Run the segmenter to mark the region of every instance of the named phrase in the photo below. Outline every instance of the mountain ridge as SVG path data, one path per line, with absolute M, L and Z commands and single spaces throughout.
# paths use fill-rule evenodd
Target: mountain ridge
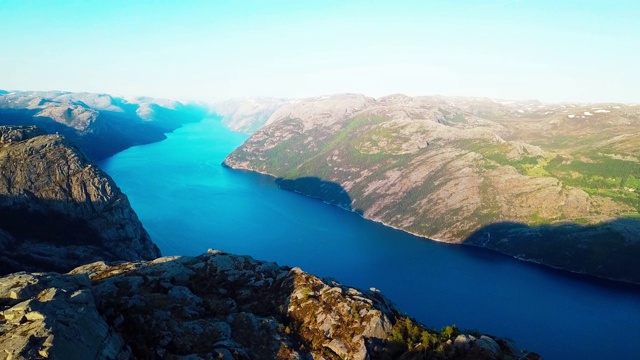
M 198 121 L 208 114 L 208 109 L 196 103 L 183 103 L 178 101 L 143 97 L 117 97 L 106 94 L 78 93 L 59 91 L 15 91 L 0 93 L 0 125 L 20 125 L 27 126 L 34 125 L 44 129 L 51 134 L 58 133 L 66 136 L 88 156 L 94 160 L 101 160 L 129 147 L 159 141 L 166 138 L 164 133 L 173 131 L 185 123 Z
M 549 105 L 531 101 L 504 104 L 491 100 L 462 98 L 390 96 L 377 99 L 351 94 L 304 99 L 288 104 L 273 112 L 266 124 L 223 161 L 229 167 L 266 173 L 290 182 L 299 181 L 296 191 L 308 194 L 320 192 L 300 179 L 318 178 L 324 183 L 337 183 L 353 200 L 349 207 L 365 217 L 423 237 L 492 248 L 520 258 L 527 258 L 525 246 L 507 251 L 496 242 L 479 242 L 467 238 L 484 226 L 505 221 L 533 225 L 570 223 L 583 224 L 599 224 L 621 217 L 630 219 L 634 226 L 614 224 L 608 227 L 626 243 L 630 252 L 637 251 L 640 226 L 634 218 L 640 208 L 640 199 L 635 191 L 640 185 L 640 155 L 632 143 L 640 143 L 640 107 L 615 104 L 586 105 L 566 104 Z M 572 271 L 613 278 L 606 268 L 596 271 L 573 266 L 568 256 L 567 263 L 559 266 Z M 614 279 L 640 283 L 640 272 L 628 263 L 628 271 Z M 597 238 L 574 241 L 569 247 L 578 248 L 586 246 L 595 252 Z M 325 194 L 324 200 L 333 204 L 332 194 Z M 545 259 L 530 259 L 546 264 Z M 606 252 L 599 255 L 605 260 Z

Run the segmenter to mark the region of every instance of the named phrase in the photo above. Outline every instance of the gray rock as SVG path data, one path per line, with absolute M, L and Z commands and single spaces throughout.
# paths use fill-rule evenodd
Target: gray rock
M 32 127 L 14 127 L 0 126 L 0 181 L 0 212 L 5 213 L 0 218 L 0 248 L 4 248 L 2 256 L 21 260 L 17 263 L 3 264 L 7 269 L 0 268 L 0 273 L 14 272 L 19 270 L 64 272 L 86 263 L 101 260 L 131 260 L 154 259 L 161 254 L 153 243 L 124 195 L 111 178 L 94 164 L 80 151 L 60 135 L 46 135 L 39 129 Z
M 502 354 L 500 347 L 493 338 L 489 337 L 485 335 L 482 335 L 481 337 L 474 342 L 474 346 L 484 349 L 488 351 L 492 354 L 496 356 Z
M 25 300 L 7 308 L 0 312 L 0 348 L 3 352 L 0 357 L 14 359 L 25 359 L 39 357 L 59 359 L 108 359 L 125 358 L 131 355 L 122 338 L 111 330 L 98 312 L 92 297 L 90 286 L 77 281 L 76 276 L 46 273 L 42 274 L 15 274 L 0 278 L 0 303 L 4 303 L 7 299 L 18 301 L 20 297 L 37 292 L 37 296 Z
M 454 340 L 453 345 L 455 350 L 457 351 L 461 351 L 463 352 L 469 349 L 471 345 L 476 339 L 474 336 L 466 334 L 459 334 Z
M 172 297 L 177 300 L 194 304 L 202 303 L 202 299 L 197 296 L 193 294 L 189 288 L 182 286 L 175 286 L 169 290 L 168 295 Z

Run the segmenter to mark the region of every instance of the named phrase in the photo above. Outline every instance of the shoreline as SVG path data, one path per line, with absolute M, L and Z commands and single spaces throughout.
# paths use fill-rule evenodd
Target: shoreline
M 305 196 L 310 198 L 319 200 L 329 205 L 334 206 L 346 211 L 356 214 L 365 220 L 374 222 L 395 230 L 401 231 L 405 233 L 425 240 L 443 244 L 465 246 L 486 250 L 501 254 L 520 261 L 539 266 L 543 266 L 548 270 L 560 271 L 568 275 L 572 275 L 587 278 L 591 280 L 597 280 L 611 282 L 620 285 L 640 287 L 640 283 L 602 276 L 592 274 L 568 269 L 547 264 L 539 260 L 530 259 L 514 255 L 495 249 L 474 244 L 450 242 L 439 239 L 432 238 L 413 232 L 406 230 L 380 220 L 369 218 L 358 212 L 351 209 L 328 202 L 318 197 L 309 195 L 299 191 L 283 188 L 276 184 L 280 189 Z M 274 181 L 279 178 L 267 172 L 258 171 L 242 166 L 235 167 L 227 164 L 226 159 L 221 164 L 222 166 L 233 170 L 250 172 L 272 177 Z

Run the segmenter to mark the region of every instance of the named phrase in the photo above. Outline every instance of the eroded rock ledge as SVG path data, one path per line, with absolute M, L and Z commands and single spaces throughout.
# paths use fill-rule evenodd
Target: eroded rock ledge
M 511 341 L 481 334 L 462 334 L 453 326 L 438 333 L 401 314 L 393 304 L 376 290 L 362 291 L 342 285 L 334 281 L 320 279 L 297 268 L 289 268 L 209 249 L 206 254 L 196 257 L 164 257 L 152 261 L 109 264 L 98 262 L 79 267 L 67 274 L 45 273 L 30 274 L 16 273 L 0 279 L 0 358 L 44 358 L 165 359 L 424 359 L 538 359 L 537 354 L 520 351 Z

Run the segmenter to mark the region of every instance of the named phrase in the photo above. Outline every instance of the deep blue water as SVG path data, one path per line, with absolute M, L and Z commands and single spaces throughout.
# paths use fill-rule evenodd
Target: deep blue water
M 571 274 L 524 262 L 482 249 L 437 243 L 416 237 L 361 218 L 355 214 L 310 198 L 276 188 L 272 177 L 224 168 L 220 164 L 228 154 L 248 137 L 228 131 L 217 119 L 207 119 L 201 123 L 188 125 L 168 135 L 168 139 L 158 143 L 131 148 L 104 161 L 101 165 L 128 195 L 133 207 L 164 255 L 197 255 L 213 248 L 302 268 L 321 277 L 330 276 L 345 284 L 362 288 L 377 287 L 404 310 L 428 326 L 438 328 L 452 324 L 514 339 L 520 346 L 540 353 L 547 359 L 640 359 L 640 286 L 627 285 Z

